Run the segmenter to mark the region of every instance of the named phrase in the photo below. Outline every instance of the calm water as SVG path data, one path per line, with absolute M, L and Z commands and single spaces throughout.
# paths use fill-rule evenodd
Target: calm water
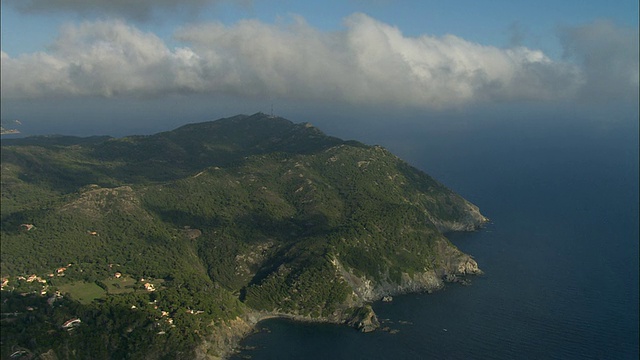
M 391 304 L 375 303 L 374 309 L 389 328 L 400 330 L 395 334 L 380 332 L 362 334 L 346 327 L 304 324 L 281 320 L 269 320 L 260 324 L 263 331 L 246 339 L 242 344 L 255 349 L 243 351 L 237 358 L 271 359 L 638 359 L 638 237 L 638 123 L 624 127 L 581 126 L 531 127 L 517 125 L 480 129 L 459 129 L 431 128 L 422 133 L 394 133 L 379 141 L 401 157 L 432 175 L 478 205 L 493 222 L 480 232 L 468 234 L 449 234 L 452 243 L 474 256 L 486 274 L 473 279 L 473 286 L 453 285 L 438 293 L 397 296 Z

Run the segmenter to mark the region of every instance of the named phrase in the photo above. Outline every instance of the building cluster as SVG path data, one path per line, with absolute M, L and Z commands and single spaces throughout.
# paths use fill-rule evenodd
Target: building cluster
M 154 284 L 150 283 L 144 283 L 144 286 L 145 290 L 149 291 L 150 292 L 156 291 Z
M 30 283 L 37 282 L 43 284 L 43 287 L 40 292 L 41 295 L 45 295 L 48 289 L 47 280 L 42 277 L 35 274 L 31 274 L 29 275 L 20 275 L 15 277 L 16 282 L 20 281 L 24 281 Z M 60 277 L 65 276 L 65 271 L 73 265 L 69 262 L 67 265 L 56 269 L 54 272 L 47 274 L 48 278 L 52 278 L 56 276 Z M 1 285 L 0 290 L 12 290 L 15 288 L 9 288 L 10 279 L 11 278 L 7 276 L 2 278 L 0 285 Z

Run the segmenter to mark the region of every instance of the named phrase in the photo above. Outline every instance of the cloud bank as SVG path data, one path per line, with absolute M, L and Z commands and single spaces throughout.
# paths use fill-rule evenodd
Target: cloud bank
M 231 26 L 214 23 L 183 27 L 174 34 L 182 47 L 171 48 L 159 37 L 118 20 L 90 22 L 62 27 L 58 38 L 47 51 L 15 56 L 2 52 L 2 99 L 61 98 L 91 96 L 143 98 L 192 93 L 250 98 L 275 98 L 363 105 L 404 106 L 441 109 L 480 103 L 512 101 L 543 101 L 597 96 L 601 92 L 614 96 L 638 92 L 637 30 L 620 29 L 609 23 L 593 23 L 582 27 L 563 30 L 562 37 L 567 56 L 564 61 L 553 61 L 540 51 L 519 47 L 505 49 L 473 43 L 452 35 L 407 37 L 399 29 L 362 14 L 354 14 L 346 19 L 344 31 L 322 32 L 310 26 L 301 17 L 294 17 L 291 23 L 268 24 L 255 20 L 243 20 Z
M 637 29 L 625 28 L 618 28 L 612 23 L 608 21 L 598 21 L 591 24 L 579 27 L 562 29 L 560 34 L 565 50 L 565 57 L 576 61 L 582 66 L 585 85 L 581 89 L 583 97 L 591 101 L 605 101 L 622 98 L 637 99 L 639 82 L 639 64 L 638 60 L 639 46 L 639 37 Z

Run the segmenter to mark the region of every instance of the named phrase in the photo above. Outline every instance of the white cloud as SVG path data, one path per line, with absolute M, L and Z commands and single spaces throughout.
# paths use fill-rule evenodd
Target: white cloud
M 56 42 L 50 47 L 50 51 L 23 55 L 16 58 L 10 58 L 3 52 L 2 81 L 2 91 L 7 93 L 2 97 L 62 97 L 72 95 L 96 95 L 109 96 L 138 93 L 142 95 L 166 91 L 176 82 L 171 79 L 174 73 L 171 67 L 172 61 L 178 52 L 171 52 L 157 36 L 142 32 L 119 21 L 104 22 L 87 23 L 77 26 L 65 26 Z
M 275 98 L 365 105 L 372 104 L 429 108 L 446 108 L 475 103 L 520 100 L 544 100 L 574 97 L 593 76 L 578 66 L 551 60 L 541 52 L 523 47 L 504 49 L 473 43 L 452 35 L 441 37 L 406 37 L 398 29 L 361 14 L 355 14 L 346 19 L 344 31 L 322 32 L 310 26 L 298 16 L 290 23 L 268 24 L 255 20 L 243 20 L 230 27 L 216 23 L 184 27 L 174 36 L 185 45 L 171 50 L 162 39 L 120 21 L 98 21 L 63 27 L 57 41 L 45 52 L 12 57 L 2 52 L 2 97 L 14 99 L 48 97 L 107 96 L 145 97 L 181 93 L 195 93 L 253 98 Z M 582 55 L 589 51 L 578 46 Z

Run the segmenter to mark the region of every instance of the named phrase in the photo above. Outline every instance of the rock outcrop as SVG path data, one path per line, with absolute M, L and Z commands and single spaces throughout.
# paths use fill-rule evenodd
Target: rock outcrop
M 445 282 L 453 282 L 467 275 L 479 275 L 483 273 L 479 268 L 477 262 L 470 256 L 454 248 L 443 246 L 443 252 L 447 254 L 435 269 L 422 272 L 416 272 L 412 274 L 402 273 L 400 282 L 393 282 L 388 275 L 377 281 L 363 276 L 358 276 L 341 264 L 336 258 L 331 262 L 353 290 L 353 297 L 355 305 L 379 300 L 387 296 L 419 292 L 431 292 L 442 288 Z
M 352 318 L 347 321 L 347 325 L 351 326 L 362 332 L 370 332 L 375 330 L 379 328 L 380 324 L 375 313 L 370 305 L 365 305 L 357 310 Z
M 490 220 L 482 215 L 478 207 L 455 194 L 448 195 L 447 201 L 460 204 L 464 211 L 460 212 L 455 220 L 444 220 L 441 218 L 434 216 L 429 216 L 429 220 L 434 224 L 439 231 L 443 233 L 461 231 L 473 231 L 477 230 Z
M 249 316 L 244 318 L 238 317 L 234 319 L 223 322 L 219 324 L 212 324 L 213 333 L 202 342 L 196 349 L 196 360 L 211 360 L 224 359 L 231 355 L 238 345 L 241 340 L 253 331 L 254 327 L 261 318 Z

